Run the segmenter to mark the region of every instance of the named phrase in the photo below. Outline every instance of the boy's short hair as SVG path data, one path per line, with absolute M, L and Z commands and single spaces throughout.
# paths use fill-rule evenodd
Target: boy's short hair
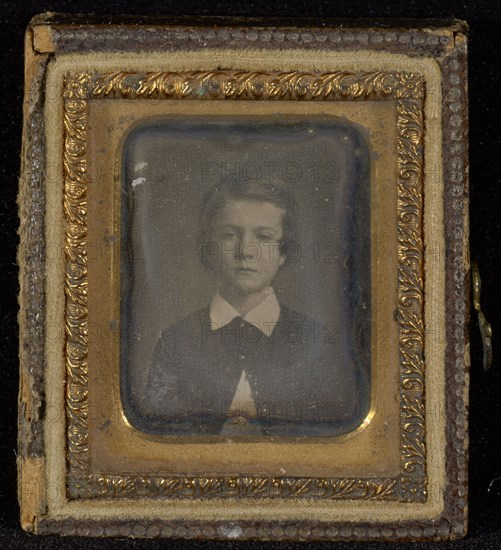
M 198 244 L 202 254 L 202 262 L 207 267 L 211 268 L 211 255 L 206 253 L 207 246 L 214 242 L 213 233 L 214 224 L 224 206 L 230 201 L 239 201 L 243 200 L 261 202 L 268 202 L 284 210 L 284 214 L 282 222 L 283 228 L 283 234 L 279 244 L 279 250 L 287 262 L 288 256 L 287 251 L 297 244 L 297 203 L 291 191 L 282 184 L 257 182 L 253 180 L 241 181 L 222 182 L 211 187 L 204 197 L 201 206 L 199 218 Z

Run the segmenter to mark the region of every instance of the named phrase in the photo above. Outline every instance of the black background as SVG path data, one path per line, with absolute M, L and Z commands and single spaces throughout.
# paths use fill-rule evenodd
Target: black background
M 35 537 L 24 534 L 18 524 L 19 511 L 16 500 L 16 424 L 18 383 L 17 336 L 17 270 L 16 255 L 18 222 L 16 200 L 20 161 L 22 117 L 23 57 L 23 33 L 32 16 L 45 10 L 70 13 L 258 16 L 281 17 L 316 17 L 319 22 L 325 17 L 376 17 L 458 18 L 466 20 L 470 28 L 469 52 L 471 231 L 471 254 L 479 260 L 483 284 L 483 308 L 494 330 L 494 365 L 489 373 L 482 372 L 482 353 L 476 318 L 471 323 L 470 486 L 470 516 L 468 537 L 460 541 L 438 544 L 428 543 L 400 545 L 411 548 L 433 547 L 497 549 L 501 547 L 501 480 L 491 482 L 501 475 L 501 430 L 499 426 L 501 411 L 501 363 L 498 359 L 497 336 L 501 337 L 500 297 L 497 267 L 501 258 L 500 179 L 501 138 L 499 113 L 501 6 L 497 0 L 479 0 L 471 3 L 448 1 L 387 0 L 383 2 L 334 2 L 310 0 L 272 2 L 268 0 L 241 2 L 214 2 L 144 0 L 129 4 L 124 1 L 18 1 L 0 2 L 1 89 L 0 106 L 2 113 L 0 120 L 0 242 L 1 256 L 0 289 L 1 293 L 0 326 L 1 331 L 0 360 L 2 375 L 0 386 L 1 473 L 0 492 L 0 548 L 157 548 L 167 545 L 173 548 L 255 548 L 259 546 L 284 549 L 306 547 L 300 543 L 274 543 L 162 541 Z M 400 548 L 398 544 L 360 543 L 363 548 Z M 308 546 L 346 548 L 348 543 L 308 545 Z

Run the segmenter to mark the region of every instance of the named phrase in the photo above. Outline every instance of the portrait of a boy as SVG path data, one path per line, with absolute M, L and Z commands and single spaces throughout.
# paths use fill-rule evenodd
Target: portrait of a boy
M 168 118 L 143 125 L 130 135 L 124 147 L 122 254 L 121 395 L 125 414 L 136 429 L 157 435 L 278 436 L 335 436 L 353 431 L 362 424 L 370 407 L 371 316 L 370 293 L 369 153 L 362 134 L 348 124 L 337 120 L 276 118 L 272 120 L 207 117 L 189 121 Z
M 332 435 L 340 432 L 359 418 L 361 405 L 356 373 L 337 362 L 329 348 L 334 336 L 320 323 L 279 302 L 273 288 L 273 280 L 287 262 L 287 248 L 295 243 L 297 207 L 292 194 L 283 187 L 246 181 L 215 185 L 204 199 L 200 217 L 199 244 L 202 260 L 217 278 L 218 288 L 210 303 L 162 332 L 157 344 L 145 394 L 141 401 L 140 412 L 151 428 L 164 433 L 270 435 Z

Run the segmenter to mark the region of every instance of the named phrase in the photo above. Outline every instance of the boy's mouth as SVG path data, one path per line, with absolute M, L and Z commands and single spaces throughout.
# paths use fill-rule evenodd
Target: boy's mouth
M 257 269 L 246 267 L 239 267 L 235 268 L 235 271 L 239 273 L 257 273 L 258 271 Z

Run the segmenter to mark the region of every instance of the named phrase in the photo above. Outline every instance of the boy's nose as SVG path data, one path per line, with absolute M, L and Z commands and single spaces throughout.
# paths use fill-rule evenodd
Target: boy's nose
M 238 244 L 237 252 L 239 260 L 254 260 L 259 257 L 259 244 L 255 241 L 250 238 L 243 238 Z

